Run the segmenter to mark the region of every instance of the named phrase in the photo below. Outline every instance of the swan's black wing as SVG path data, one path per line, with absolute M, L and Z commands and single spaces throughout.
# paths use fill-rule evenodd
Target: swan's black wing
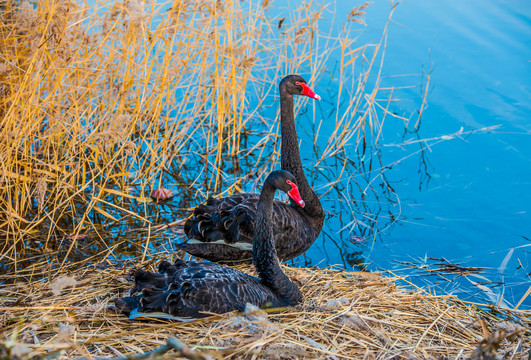
M 179 317 L 188 317 L 197 318 L 206 316 L 210 313 L 223 313 L 235 310 L 243 311 L 247 303 L 261 307 L 268 306 L 286 306 L 278 301 L 273 293 L 256 278 L 231 268 L 214 263 L 192 261 L 188 262 L 178 261 L 174 266 L 174 272 L 164 288 L 147 285 L 146 278 L 156 278 L 158 274 L 135 269 L 135 289 L 141 283 L 146 286 L 139 295 L 114 300 L 117 306 L 122 312 L 128 314 L 135 309 L 141 312 L 162 312 Z
M 198 257 L 214 261 L 228 263 L 251 262 L 254 226 L 259 198 L 258 194 L 243 193 L 220 199 L 209 198 L 206 204 L 196 207 L 193 216 L 184 224 L 184 230 L 189 240 L 176 247 Z M 274 199 L 273 208 L 273 213 L 271 221 L 277 254 L 280 260 L 287 260 L 299 255 L 308 249 L 316 238 L 315 234 L 306 215 L 297 208 Z
M 248 303 L 261 307 L 275 302 L 276 298 L 270 289 L 261 284 L 258 279 L 226 266 L 219 265 L 215 268 L 190 267 L 181 272 L 168 288 L 167 293 L 167 303 L 163 311 L 176 316 L 205 317 L 204 312 L 217 313 L 223 313 L 235 310 L 243 311 Z
M 253 222 L 256 215 L 256 210 L 259 199 L 259 194 L 243 193 L 220 199 L 213 198 L 209 198 L 206 204 L 201 204 L 195 208 L 193 217 L 186 222 L 184 226 L 184 231 L 189 238 L 208 243 L 222 243 L 243 250 L 247 250 L 251 249 L 253 233 Z

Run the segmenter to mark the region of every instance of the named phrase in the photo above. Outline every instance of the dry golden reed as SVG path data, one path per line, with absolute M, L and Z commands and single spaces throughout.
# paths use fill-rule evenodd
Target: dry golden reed
M 381 125 L 376 115 L 379 80 L 368 86 L 368 73 L 375 69 L 382 44 L 357 46 L 353 35 L 344 27 L 338 39 L 320 31 L 318 22 L 328 14 L 326 8 L 312 1 L 304 2 L 281 20 L 270 11 L 276 11 L 275 3 L 207 0 L 196 1 L 152 2 L 135 0 L 119 2 L 98 1 L 90 6 L 66 0 L 41 0 L 34 2 L 3 2 L 0 23 L 0 118 L 0 232 L 6 240 L 1 247 L 2 261 L 17 261 L 29 250 L 46 252 L 57 239 L 86 232 L 101 222 L 116 222 L 133 217 L 145 227 L 151 226 L 143 199 L 170 174 L 180 186 L 176 191 L 202 199 L 212 194 L 225 195 L 241 189 L 242 182 L 275 167 L 278 159 L 277 118 L 264 117 L 260 107 L 274 105 L 278 80 L 287 73 L 302 73 L 312 85 L 321 76 L 330 76 L 327 61 L 335 50 L 342 64 L 337 79 L 337 97 L 328 101 L 348 103 L 347 111 L 336 112 L 335 119 L 313 117 L 318 136 L 322 121 L 334 122 L 335 129 L 318 162 L 342 152 L 349 141 L 366 142 L 366 135 L 376 139 Z M 367 62 L 368 70 L 355 76 L 359 62 Z M 36 246 L 32 241 L 36 236 L 45 239 Z M 74 251 L 75 240 L 66 253 Z

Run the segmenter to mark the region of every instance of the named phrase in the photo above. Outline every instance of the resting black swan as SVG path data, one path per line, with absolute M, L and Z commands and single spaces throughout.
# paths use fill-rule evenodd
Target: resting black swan
M 292 201 L 289 205 L 276 200 L 273 205 L 272 232 L 278 256 L 281 261 L 288 260 L 305 252 L 313 243 L 321 231 L 324 219 L 324 214 L 318 197 L 311 188 L 304 174 L 300 156 L 294 118 L 293 95 L 304 95 L 319 100 L 319 96 L 310 89 L 303 78 L 297 75 L 289 75 L 282 79 L 279 86 L 280 92 L 281 124 L 281 168 L 292 173 L 295 177 L 302 197 L 306 203 L 306 207 L 300 208 Z M 193 217 L 184 224 L 184 231 L 189 239 L 176 247 L 197 257 L 225 263 L 250 262 L 252 253 L 254 224 L 257 214 L 258 194 L 242 193 L 219 199 L 209 198 L 206 204 L 195 208 Z
M 280 170 L 271 173 L 265 181 L 257 207 L 257 216 L 255 220 L 255 230 L 252 260 L 260 278 L 253 277 L 242 272 L 223 265 L 207 262 L 179 260 L 173 265 L 165 261 L 159 265 L 159 274 L 142 270 L 134 270 L 135 285 L 131 291 L 132 294 L 141 291 L 141 295 L 115 299 L 115 304 L 123 313 L 128 314 L 135 310 L 142 312 L 163 312 L 173 316 L 197 318 L 206 316 L 210 313 L 223 313 L 235 310 L 243 311 L 247 303 L 262 307 L 282 307 L 295 305 L 303 299 L 299 289 L 283 272 L 279 264 L 273 240 L 272 226 L 273 202 L 276 188 L 286 192 L 299 205 L 304 208 L 304 203 L 295 184 L 296 180 L 289 172 Z

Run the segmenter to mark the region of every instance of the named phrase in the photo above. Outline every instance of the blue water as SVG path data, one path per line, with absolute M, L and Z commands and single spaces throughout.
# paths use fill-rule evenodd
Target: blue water
M 400 215 L 397 222 L 372 243 L 351 247 L 350 252 L 359 251 L 372 269 L 389 269 L 402 275 L 412 275 L 413 282 L 441 293 L 455 293 L 467 299 L 494 301 L 509 307 L 515 306 L 531 285 L 531 118 L 531 3 L 527 1 L 444 1 L 408 0 L 399 3 L 390 25 L 383 71 L 385 85 L 399 87 L 418 80 L 418 85 L 427 78 L 421 74 L 430 73 L 429 94 L 418 134 L 403 134 L 403 125 L 387 120 L 379 150 L 384 165 L 413 154 L 385 173 L 400 200 Z M 446 259 L 464 266 L 487 267 L 479 276 L 459 277 L 448 282 L 404 266 L 403 262 L 430 265 L 429 257 Z M 391 2 L 379 1 L 367 8 L 367 25 L 360 42 L 378 42 L 391 6 Z M 306 255 L 316 262 L 346 264 L 342 252 L 333 250 L 333 244 L 318 240 Z M 400 90 L 400 102 L 390 109 L 399 113 L 420 107 L 423 88 L 418 86 Z M 336 14 L 347 14 L 353 6 L 350 1 L 338 1 Z M 407 140 L 420 139 L 433 139 L 424 143 L 424 158 L 419 152 L 419 143 L 407 144 Z M 531 295 L 519 307 L 530 308 Z M 472 283 L 488 284 L 489 291 Z M 498 125 L 495 129 L 488 131 L 477 130 Z M 449 136 L 461 130 L 461 136 Z

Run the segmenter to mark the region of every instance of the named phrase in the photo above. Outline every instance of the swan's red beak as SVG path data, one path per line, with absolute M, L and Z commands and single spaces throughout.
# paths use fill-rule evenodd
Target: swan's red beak
M 305 203 L 302 199 L 299 192 L 298 187 L 292 182 L 288 180 L 286 182 L 290 185 L 291 185 L 292 188 L 289 192 L 288 190 L 288 195 L 302 207 L 306 206 L 305 205 Z
M 301 93 L 303 95 L 319 100 L 321 100 L 321 97 L 314 92 L 306 83 L 300 82 L 296 82 L 296 85 L 302 86 L 303 90 Z

